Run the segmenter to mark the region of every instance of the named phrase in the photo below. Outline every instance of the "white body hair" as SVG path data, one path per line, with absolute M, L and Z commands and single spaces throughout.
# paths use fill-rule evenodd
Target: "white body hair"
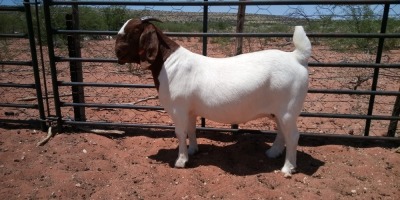
M 197 143 L 190 134 L 194 134 L 194 124 L 197 116 L 201 116 L 214 121 L 224 123 L 242 123 L 262 117 L 273 115 L 278 125 L 278 135 L 273 147 L 266 153 L 271 157 L 277 157 L 283 150 L 286 142 L 287 152 L 285 164 L 282 170 L 286 175 L 290 175 L 296 166 L 296 148 L 299 135 L 296 126 L 296 120 L 301 111 L 308 87 L 308 78 L 307 61 L 310 56 L 311 48 L 309 41 L 301 27 L 296 27 L 294 43 L 297 48 L 294 52 L 285 52 L 277 50 L 267 50 L 226 58 L 212 58 L 193 53 L 182 47 L 178 49 L 166 60 L 158 78 L 160 82 L 159 94 L 160 102 L 171 116 L 176 125 L 176 133 L 181 142 L 180 147 L 180 154 L 175 165 L 182 167 L 188 161 L 187 152 L 185 151 L 187 134 L 189 134 L 189 154 L 197 152 Z
M 258 118 L 273 114 L 278 115 L 282 112 L 286 112 L 289 106 L 297 116 L 299 111 L 300 112 L 307 88 L 308 80 L 308 73 L 307 69 L 299 63 L 295 57 L 293 52 L 284 52 L 276 50 L 268 50 L 227 58 L 212 58 L 206 57 L 193 53 L 180 46 L 167 60 L 159 76 L 160 83 L 159 96 L 162 104 L 169 113 L 173 112 L 177 109 L 184 109 L 189 114 L 204 117 L 211 120 L 223 123 L 243 123 Z
M 152 18 L 146 18 L 139 20 L 127 21 L 120 30 L 116 43 L 116 53 L 119 64 L 130 63 L 140 63 L 142 67 L 150 69 L 159 93 L 159 99 L 162 105 L 171 116 L 175 124 L 175 132 L 179 142 L 179 153 L 174 167 L 184 167 L 190 156 L 198 151 L 196 138 L 196 117 L 201 116 L 217 122 L 236 124 L 263 117 L 271 117 L 277 122 L 277 136 L 272 146 L 266 153 L 268 157 L 278 157 L 286 147 L 286 154 L 285 163 L 282 169 L 285 176 L 289 176 L 295 171 L 297 147 L 299 136 L 296 124 L 297 119 L 301 111 L 308 88 L 308 72 L 307 65 L 311 52 L 311 44 L 302 26 L 296 26 L 293 38 L 295 48 L 294 52 L 285 52 L 278 50 L 267 50 L 239 55 L 227 58 L 210 58 L 192 52 L 180 46 L 165 35 L 149 21 L 159 21 Z M 189 149 L 187 145 L 187 138 L 189 138 Z

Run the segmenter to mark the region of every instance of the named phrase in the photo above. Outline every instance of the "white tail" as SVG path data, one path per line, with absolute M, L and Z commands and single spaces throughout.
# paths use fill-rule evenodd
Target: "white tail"
M 307 64 L 308 60 L 311 55 L 311 48 L 312 50 L 311 44 L 302 26 L 296 26 L 295 29 L 293 36 L 293 42 L 296 48 L 294 52 L 295 53 L 298 60 L 300 62 L 305 66 L 307 66 Z

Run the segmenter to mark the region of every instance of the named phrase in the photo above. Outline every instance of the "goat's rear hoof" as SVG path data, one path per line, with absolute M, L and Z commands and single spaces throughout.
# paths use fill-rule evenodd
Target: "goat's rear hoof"
M 271 147 L 270 149 L 266 151 L 266 154 L 268 158 L 276 158 L 282 154 L 283 150 L 284 149 L 280 150 L 281 149 Z
M 284 175 L 285 178 L 291 178 L 293 173 L 296 173 L 296 169 L 294 168 L 289 168 L 283 167 L 281 171 Z
M 196 154 L 197 152 L 198 154 L 198 148 L 197 147 L 193 148 L 189 147 L 188 150 L 188 155 L 190 155 L 191 156 Z
M 175 163 L 175 168 L 185 168 L 185 166 L 187 162 L 187 160 L 181 159 L 177 159 Z

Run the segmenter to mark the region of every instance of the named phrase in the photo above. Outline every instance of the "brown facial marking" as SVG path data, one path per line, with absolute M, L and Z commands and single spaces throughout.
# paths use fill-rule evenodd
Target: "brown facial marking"
M 142 68 L 151 70 L 152 74 L 157 90 L 159 89 L 159 84 L 158 76 L 166 59 L 180 46 L 165 35 L 165 34 L 150 22 L 143 22 L 139 19 L 132 19 L 126 25 L 124 31 L 125 34 L 121 34 L 117 35 L 115 47 L 115 51 L 119 64 L 132 63 L 136 63 L 141 64 Z

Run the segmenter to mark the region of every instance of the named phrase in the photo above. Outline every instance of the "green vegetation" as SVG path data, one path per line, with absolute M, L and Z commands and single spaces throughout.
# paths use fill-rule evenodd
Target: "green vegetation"
M 290 15 L 290 17 L 247 14 L 244 32 L 255 33 L 261 33 L 280 32 L 287 33 L 293 31 L 292 26 L 296 24 L 303 24 L 306 28 L 307 32 L 324 33 L 379 33 L 381 20 L 373 11 L 369 6 L 332 6 L 332 10 L 336 8 L 340 8 L 343 17 L 339 19 L 335 14 L 328 15 L 320 13 L 319 18 L 310 18 L 304 14 L 304 11 L 299 8 L 294 15 Z M 198 12 L 193 17 L 191 13 L 175 13 L 159 11 L 137 10 L 130 10 L 124 6 L 109 6 L 105 7 L 79 6 L 80 29 L 85 30 L 118 30 L 128 18 L 144 16 L 150 15 L 155 16 L 161 16 L 165 23 L 156 23 L 162 30 L 170 32 L 202 32 L 203 26 L 202 19 L 198 17 Z M 373 52 L 377 45 L 377 39 L 373 38 L 313 38 L 314 42 L 321 42 L 328 45 L 333 49 L 340 50 L 354 49 L 364 51 L 369 51 Z M 0 33 L 5 33 L 26 32 L 25 18 L 24 13 L 18 12 L 8 13 L 0 13 Z M 214 13 L 209 20 L 208 29 L 211 32 L 234 32 L 236 24 L 236 14 L 225 14 L 220 16 Z M 51 7 L 53 27 L 57 29 L 65 29 L 65 15 L 71 12 L 71 7 Z M 388 22 L 387 33 L 396 33 L 400 32 L 400 19 L 396 18 L 390 18 Z M 389 49 L 398 48 L 400 45 L 400 39 L 386 39 L 384 48 Z M 46 41 L 43 9 L 40 8 L 39 19 L 42 32 L 42 41 Z M 213 38 L 212 42 L 220 43 L 225 46 L 231 40 L 228 38 Z M 62 44 L 65 40 L 62 35 L 57 35 L 55 39 L 58 43 Z M 93 39 L 100 38 L 97 36 L 89 36 Z

